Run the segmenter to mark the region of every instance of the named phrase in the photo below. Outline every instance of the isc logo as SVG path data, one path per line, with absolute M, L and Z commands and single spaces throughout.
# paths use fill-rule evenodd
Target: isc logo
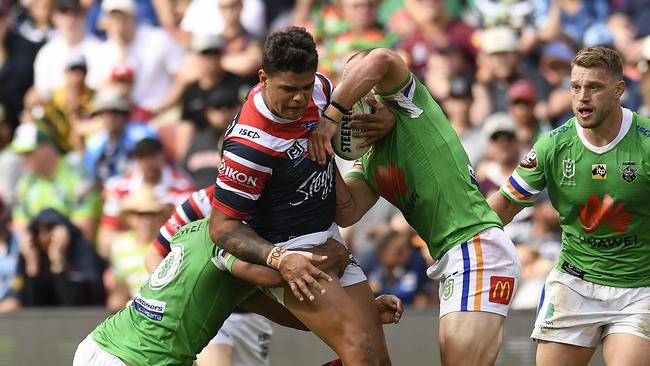
M 251 137 L 249 138 L 255 139 L 260 138 L 260 136 L 258 132 L 252 130 L 248 130 L 244 128 L 241 128 L 238 132 L 239 135 L 244 136 Z

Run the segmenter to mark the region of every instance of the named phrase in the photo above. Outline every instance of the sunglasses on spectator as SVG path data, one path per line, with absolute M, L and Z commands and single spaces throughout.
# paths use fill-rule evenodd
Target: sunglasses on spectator
M 514 141 L 516 139 L 516 135 L 514 133 L 506 131 L 499 131 L 494 133 L 490 136 L 490 140 L 495 141 L 502 139 L 506 140 L 510 142 Z

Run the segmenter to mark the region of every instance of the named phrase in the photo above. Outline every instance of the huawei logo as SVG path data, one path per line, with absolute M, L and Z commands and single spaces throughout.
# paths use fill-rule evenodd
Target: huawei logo
M 622 233 L 628 231 L 628 225 L 632 218 L 632 214 L 626 210 L 623 204 L 615 205 L 614 200 L 610 195 L 605 194 L 601 202 L 598 196 L 594 194 L 589 197 L 587 202 L 587 206 L 580 204 L 578 206 L 580 210 L 580 220 L 583 226 L 584 233 L 591 233 L 597 230 L 600 225 L 608 225 L 611 230 Z
M 408 188 L 406 184 L 404 172 L 401 168 L 395 166 L 395 164 L 391 163 L 388 168 L 384 166 L 380 166 L 374 176 L 377 184 L 378 193 L 391 203 L 397 207 L 399 207 L 397 197 L 399 195 L 403 195 L 407 193 Z

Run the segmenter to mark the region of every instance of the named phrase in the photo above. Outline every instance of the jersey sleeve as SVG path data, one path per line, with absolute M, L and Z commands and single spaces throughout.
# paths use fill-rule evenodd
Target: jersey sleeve
M 411 118 L 417 118 L 424 112 L 423 108 L 426 100 L 430 99 L 429 93 L 425 86 L 418 82 L 414 75 L 411 72 L 408 77 L 401 86 L 392 91 L 384 93 L 377 93 L 380 97 L 383 104 L 397 113 L 406 113 Z
M 160 254 L 166 256 L 171 250 L 171 242 L 174 235 L 181 227 L 191 222 L 202 219 L 210 215 L 211 207 L 210 199 L 213 193 L 214 187 L 208 187 L 192 193 L 188 199 L 180 205 L 177 206 L 172 214 L 161 228 L 153 244 Z
M 517 204 L 528 207 L 533 205 L 538 198 L 541 192 L 546 186 L 546 177 L 544 159 L 546 153 L 550 146 L 548 135 L 540 139 L 535 145 L 522 159 L 511 175 L 502 185 L 499 190 L 501 194 L 511 201 Z
M 222 159 L 212 199 L 212 206 L 229 216 L 239 220 L 244 220 L 255 206 L 257 201 L 261 195 L 267 182 L 272 176 L 272 165 L 273 157 L 265 152 L 248 145 L 238 138 L 229 138 L 224 143 Z

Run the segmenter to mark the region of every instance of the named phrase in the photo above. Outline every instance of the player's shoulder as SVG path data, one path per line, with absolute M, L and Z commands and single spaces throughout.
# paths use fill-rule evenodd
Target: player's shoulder
M 198 233 L 204 233 L 205 230 L 207 230 L 208 222 L 208 218 L 205 218 L 197 220 L 188 223 L 182 227 L 174 234 L 173 239 L 174 242 L 181 238 Z M 173 247 L 173 242 L 172 245 Z
M 578 142 L 575 123 L 577 123 L 574 116 L 563 124 L 541 135 L 535 144 L 536 151 L 549 151 L 558 148 L 567 144 L 572 144 Z
M 633 127 L 636 131 L 635 132 L 639 137 L 641 143 L 645 146 L 650 146 L 650 118 L 646 117 L 634 112 L 633 115 Z

